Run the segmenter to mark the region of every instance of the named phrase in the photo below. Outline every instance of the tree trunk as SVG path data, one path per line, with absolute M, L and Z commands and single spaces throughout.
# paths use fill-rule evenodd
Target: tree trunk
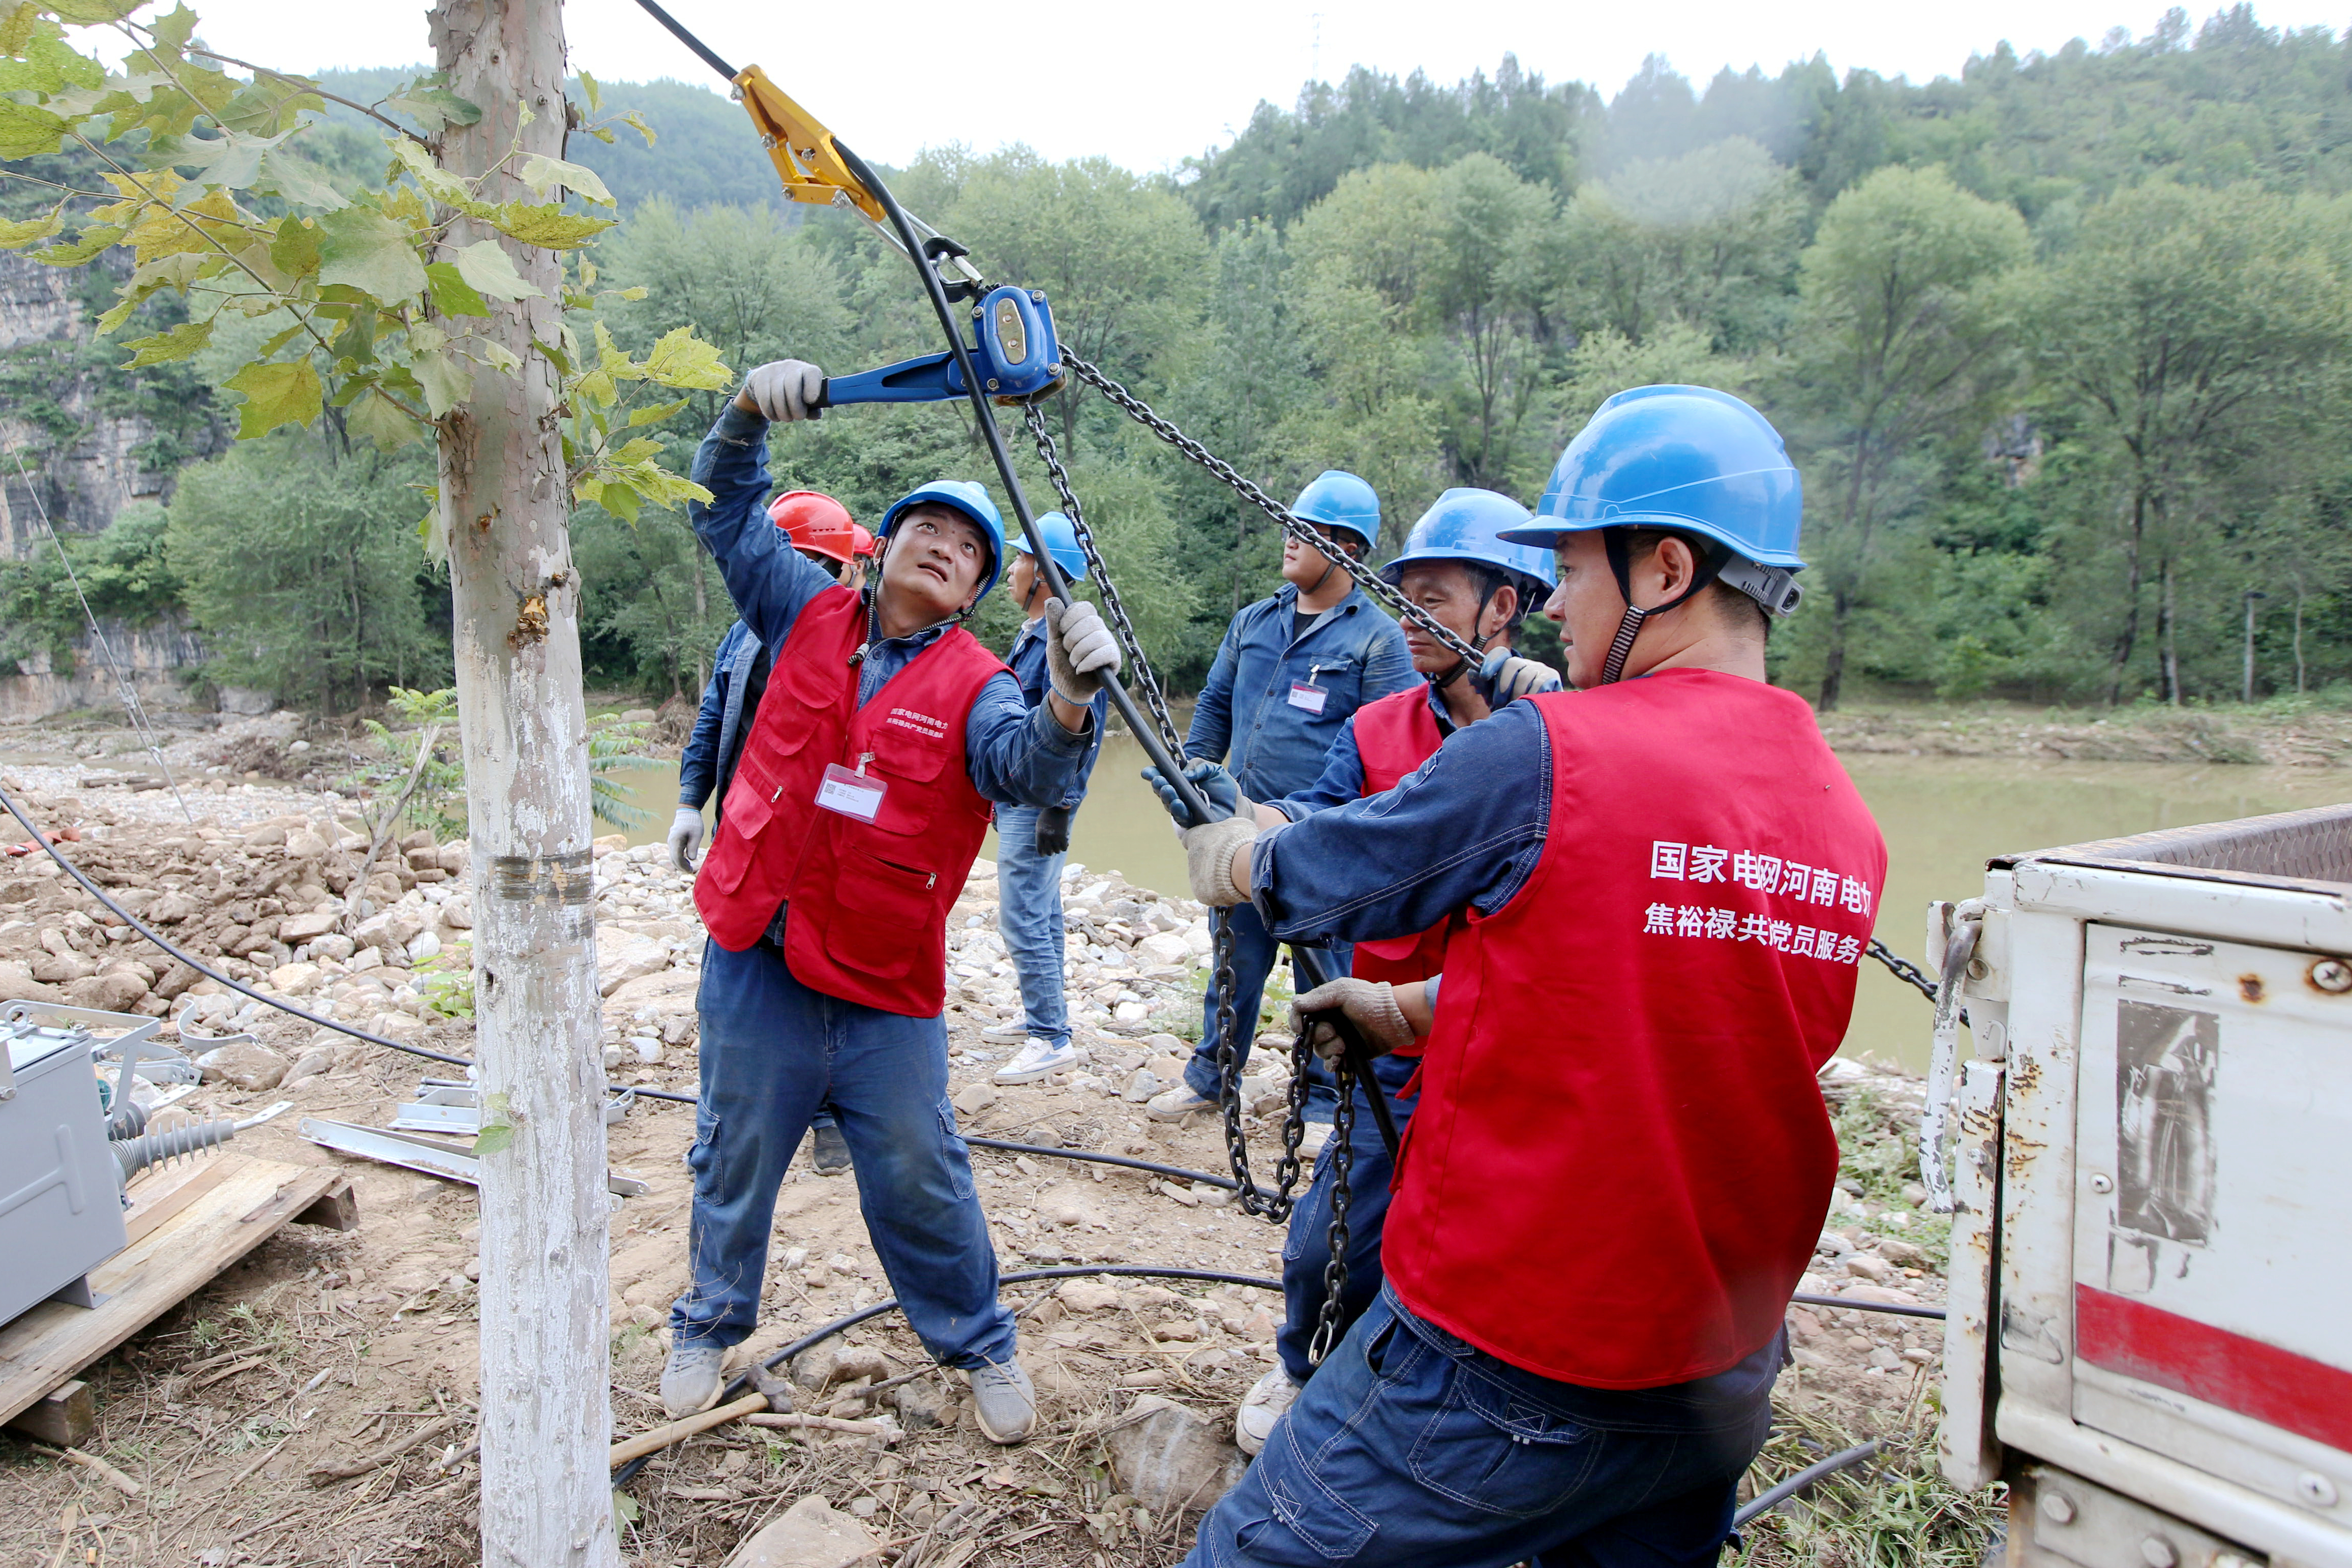
M 1835 710 L 1840 700 L 1845 659 L 1847 626 L 1852 604 L 1852 597 L 1843 590 L 1833 594 L 1828 646 L 1817 706 L 1820 712 Z
M 2159 643 L 2165 700 L 2172 706 L 2181 706 L 2177 639 L 2175 577 L 2172 563 L 2168 556 L 2160 564 Z
M 2142 581 L 2141 542 L 2145 528 L 2147 500 L 2144 492 L 2136 492 L 2132 499 L 2132 510 L 2126 542 L 2126 617 L 2114 654 L 2107 703 L 2110 708 L 2119 703 L 2121 689 L 2137 641 L 2139 612 L 2139 595 Z
M 575 570 L 568 548 L 566 470 L 559 438 L 555 372 L 531 341 L 557 342 L 559 266 L 551 252 L 503 241 L 521 275 L 547 296 L 501 306 L 477 330 L 522 360 L 518 375 L 479 371 L 472 400 L 444 420 L 439 438 L 439 505 L 448 536 L 456 666 L 470 829 L 478 1051 L 486 1126 L 511 1123 L 511 1141 L 482 1158 L 480 1334 L 481 1561 L 489 1568 L 614 1568 L 619 1562 L 604 1456 L 609 1443 L 606 1159 L 590 873 L 591 824 Z M 565 56 L 560 0 L 439 0 L 430 20 L 434 49 L 455 93 L 482 107 L 479 123 L 443 133 L 444 161 L 454 172 L 477 176 L 507 153 L 563 153 Z M 486 201 L 532 197 L 504 175 L 482 190 Z M 449 237 L 452 247 L 496 236 L 461 218 Z

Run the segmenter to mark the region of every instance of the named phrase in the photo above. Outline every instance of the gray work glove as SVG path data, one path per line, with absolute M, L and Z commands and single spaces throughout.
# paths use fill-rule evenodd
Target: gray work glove
M 759 413 L 771 422 L 790 422 L 820 417 L 823 409 L 816 404 L 826 379 L 817 365 L 789 359 L 761 364 L 748 374 L 741 395 L 754 405 Z
M 705 833 L 705 821 L 699 810 L 681 805 L 677 810 L 667 835 L 667 845 L 673 863 L 682 871 L 693 871 Z
M 1296 997 L 1289 1007 L 1293 1030 L 1307 1037 L 1310 1048 L 1328 1063 L 1337 1063 L 1344 1050 L 1339 1033 L 1328 1021 L 1316 1016 L 1336 1012 L 1352 1023 L 1364 1040 L 1370 1055 L 1379 1057 L 1411 1045 L 1415 1036 L 1398 1005 L 1391 983 L 1346 977 L 1335 979 Z
M 1207 759 L 1196 759 L 1185 765 L 1182 774 L 1200 791 L 1208 805 L 1212 820 L 1235 816 L 1255 818 L 1255 805 L 1240 793 L 1237 782 L 1223 765 Z M 1140 775 L 1153 789 L 1181 830 L 1190 824 L 1189 814 L 1175 785 L 1154 765 L 1146 765 Z
M 1505 650 L 1496 650 L 1473 677 L 1474 687 L 1491 708 L 1499 708 L 1520 697 L 1563 689 L 1563 682 L 1557 672 L 1538 661 L 1515 656 Z
M 1049 685 L 1054 694 L 1075 706 L 1087 707 L 1102 689 L 1104 679 L 1121 668 L 1121 653 L 1112 634 L 1092 604 L 1051 599 L 1045 606 Z
M 1185 830 L 1181 835 L 1186 854 L 1188 875 L 1193 898 L 1212 907 L 1230 907 L 1249 901 L 1248 888 L 1234 885 L 1232 866 L 1237 851 L 1255 839 L 1258 830 L 1253 818 L 1233 816 Z

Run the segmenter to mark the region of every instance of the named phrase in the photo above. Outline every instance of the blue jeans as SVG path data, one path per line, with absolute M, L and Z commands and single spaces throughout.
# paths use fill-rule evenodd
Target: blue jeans
M 1304 1384 L 1315 1368 L 1307 1356 L 1327 1295 L 1325 1271 L 1330 1260 L 1329 1229 L 1332 1204 L 1334 1141 L 1327 1143 L 1316 1165 L 1312 1185 L 1291 1212 L 1281 1272 L 1286 1315 L 1275 1342 L 1284 1366 L 1294 1381 Z M 1381 1236 L 1394 1168 L 1360 1089 L 1352 1091 L 1355 1103 L 1350 1144 L 1348 1269 L 1337 1333 L 1342 1335 L 1368 1310 L 1382 1288 Z M 1401 1137 L 1417 1100 L 1399 1100 L 1398 1094 L 1420 1066 L 1420 1058 L 1387 1055 L 1373 1058 L 1371 1073 L 1389 1104 Z
M 1065 993 L 1065 924 L 1059 877 L 1067 855 L 1039 856 L 1034 843 L 1039 808 L 999 805 L 996 809 L 1000 904 L 999 932 L 1017 974 L 1029 1035 L 1059 1047 L 1069 1041 L 1071 1034 Z
M 1278 955 L 1279 944 L 1267 931 L 1255 906 L 1244 903 L 1226 910 L 1232 927 L 1235 981 L 1234 1000 L 1237 1070 L 1245 1070 L 1255 1036 L 1265 985 Z M 1183 1081 L 1198 1094 L 1212 1100 L 1219 1097 L 1218 1044 L 1220 993 L 1213 969 L 1204 998 L 1204 1020 L 1202 1038 L 1183 1070 Z M 1333 1079 L 1318 1062 L 1310 1068 L 1307 1114 L 1309 1121 L 1330 1121 L 1336 1099 Z M 1344 942 L 1321 953 L 1325 972 L 1335 976 L 1348 973 L 1352 949 Z
M 1544 1379 L 1503 1363 L 1411 1314 L 1387 1289 L 1301 1393 L 1244 1479 L 1204 1519 L 1185 1568 L 1496 1568 L 1528 1560 L 1541 1568 L 1699 1568 L 1717 1563 L 1729 1529 L 1738 1481 L 1765 1441 L 1781 1347 L 1780 1337 L 1729 1372 L 1692 1383 L 1647 1391 L 1599 1391 Z
M 964 1144 L 949 1101 L 943 1018 L 909 1018 L 828 996 L 798 983 L 778 949 L 764 941 L 738 954 L 706 941 L 698 996 L 700 1074 L 696 1141 L 688 1157 L 695 1180 L 690 1241 L 691 1283 L 674 1306 L 670 1324 L 677 1339 L 740 1343 L 755 1326 L 777 1192 L 791 1158 L 820 1104 L 831 1109 L 848 1144 L 862 1213 L 877 1254 L 913 1329 L 935 1360 L 965 1368 L 1013 1360 L 1017 1341 L 1012 1317 L 997 1300 L 998 1269 Z

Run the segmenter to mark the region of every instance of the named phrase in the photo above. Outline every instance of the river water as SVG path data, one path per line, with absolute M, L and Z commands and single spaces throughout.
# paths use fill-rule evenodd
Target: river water
M 1927 902 L 1980 894 L 1985 860 L 1995 854 L 2045 848 L 2129 833 L 2320 805 L 2352 798 L 2352 774 L 2319 770 L 2234 766 L 2053 762 L 1853 754 L 1843 759 L 1886 837 L 1890 852 L 1889 883 L 1875 926 L 1879 937 L 1914 961 L 1922 954 Z M 1087 796 L 1074 823 L 1072 858 L 1096 869 L 1116 869 L 1135 883 L 1170 893 L 1185 891 L 1184 860 L 1165 813 L 1139 774 L 1145 759 L 1131 737 L 1108 739 Z M 1927 1001 L 1875 963 L 1864 961 L 1854 1016 L 1843 1049 L 1925 1068 L 1931 1011 Z M 656 813 L 652 824 L 631 833 L 632 843 L 659 841 L 667 831 L 677 773 L 671 767 L 615 774 Z

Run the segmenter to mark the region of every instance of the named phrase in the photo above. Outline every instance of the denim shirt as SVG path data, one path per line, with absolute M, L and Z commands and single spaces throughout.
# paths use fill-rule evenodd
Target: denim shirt
M 1247 797 L 1268 801 L 1306 789 L 1315 782 L 1341 728 L 1361 705 L 1408 687 L 1417 679 L 1402 631 L 1358 589 L 1315 619 L 1294 642 L 1291 637 L 1298 590 L 1286 584 L 1280 593 L 1242 609 L 1228 627 L 1193 713 L 1185 745 L 1186 756 L 1226 763 Z M 1294 684 L 1325 691 L 1319 712 L 1292 703 Z
M 1006 660 L 1021 688 L 1025 700 L 1034 707 L 1045 704 L 1048 692 L 1047 648 L 1042 616 L 1025 622 L 1014 637 Z M 1092 724 L 1085 755 L 1075 778 L 1059 805 L 1073 811 L 1083 800 L 1092 770 L 1097 759 L 1109 702 L 1106 692 L 1098 691 L 1092 700 Z
M 767 650 L 740 620 L 730 626 L 714 652 L 712 673 L 700 701 L 695 726 L 680 755 L 679 805 L 698 811 L 715 796 L 722 801 L 746 731 L 743 710 L 752 674 L 767 661 Z
M 1310 787 L 1266 804 L 1293 820 L 1361 798 L 1364 793 L 1365 773 L 1352 713 L 1328 752 L 1323 772 Z M 1437 687 L 1428 685 L 1424 698 L 1434 717 L 1441 741 L 1454 731 L 1456 726 Z
M 1552 753 L 1549 731 L 1532 703 L 1513 702 L 1480 722 L 1454 731 L 1421 768 L 1386 793 L 1335 805 L 1259 835 L 1252 855 L 1254 902 L 1270 931 L 1281 940 L 1351 942 L 1402 936 L 1426 930 L 1465 907 L 1490 915 L 1516 897 L 1542 855 L 1549 827 Z
M 800 612 L 835 580 L 797 553 L 768 519 L 763 505 L 771 489 L 766 462 L 766 421 L 730 404 L 698 449 L 691 476 L 713 495 L 709 503 L 688 502 L 688 518 L 717 563 L 747 634 L 770 648 L 782 648 Z M 1030 707 L 1013 674 L 1000 670 L 982 687 L 966 720 L 966 773 L 980 795 L 1002 804 L 1045 806 L 1061 802 L 1098 736 L 1098 723 L 1077 734 L 1065 730 L 1046 706 Z M 860 665 L 856 703 L 862 708 L 894 676 L 950 628 L 943 622 L 904 637 L 875 639 Z

